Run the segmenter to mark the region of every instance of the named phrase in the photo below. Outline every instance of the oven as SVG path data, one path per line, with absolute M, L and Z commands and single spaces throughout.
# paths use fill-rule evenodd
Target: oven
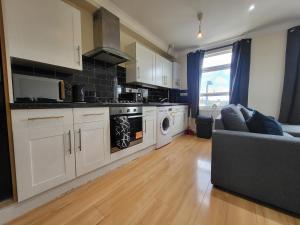
M 112 153 L 123 150 L 129 147 L 139 144 L 143 142 L 143 120 L 142 107 L 110 107 L 110 120 L 111 142 L 111 153 Z M 119 139 L 120 141 L 120 137 L 118 134 L 121 129 L 121 132 L 126 132 L 128 137 L 127 145 L 120 147 L 118 144 Z M 123 119 L 125 118 L 126 122 L 126 126 L 123 130 L 120 126 L 120 118 Z

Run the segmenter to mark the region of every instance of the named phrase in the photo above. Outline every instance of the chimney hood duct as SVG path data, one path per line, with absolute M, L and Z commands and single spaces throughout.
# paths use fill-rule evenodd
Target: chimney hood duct
M 100 61 L 105 62 L 111 65 L 116 65 L 122 63 L 133 60 L 130 56 L 120 50 L 120 22 L 118 17 L 114 15 L 104 8 L 102 7 L 94 13 L 93 18 L 94 22 L 93 23 L 93 29 L 94 43 L 95 49 L 91 50 L 83 55 L 89 58 L 93 58 Z

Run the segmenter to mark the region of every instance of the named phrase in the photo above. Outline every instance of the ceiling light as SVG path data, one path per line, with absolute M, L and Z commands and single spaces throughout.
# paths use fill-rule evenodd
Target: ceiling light
M 253 4 L 249 6 L 248 11 L 250 12 L 254 10 L 255 8 L 255 4 Z
M 197 38 L 199 39 L 203 37 L 201 26 L 201 24 L 203 15 L 201 12 L 197 14 L 197 17 L 199 21 L 199 29 L 197 34 Z

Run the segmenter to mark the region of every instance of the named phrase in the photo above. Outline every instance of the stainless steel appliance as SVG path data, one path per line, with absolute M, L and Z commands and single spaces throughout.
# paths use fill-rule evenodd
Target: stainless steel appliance
M 19 74 L 13 74 L 13 82 L 14 98 L 15 102 L 59 102 L 65 100 L 65 89 L 63 80 L 53 79 L 41 77 L 31 76 Z
M 92 50 L 86 53 L 85 56 L 91 58 L 111 64 L 111 65 L 115 65 L 126 62 L 133 59 L 130 56 L 120 50 L 120 22 L 119 18 L 104 8 L 102 7 L 94 13 L 93 17 L 94 21 L 93 25 L 94 43 L 95 49 Z
M 143 142 L 143 122 L 142 107 L 110 107 L 110 120 L 111 140 L 111 153 L 112 153 L 123 150 L 123 149 L 118 148 L 116 142 L 116 134 L 112 131 L 115 131 L 116 126 L 120 125 L 116 123 L 114 117 L 126 116 L 128 120 L 130 128 L 130 143 L 129 147 L 139 144 Z

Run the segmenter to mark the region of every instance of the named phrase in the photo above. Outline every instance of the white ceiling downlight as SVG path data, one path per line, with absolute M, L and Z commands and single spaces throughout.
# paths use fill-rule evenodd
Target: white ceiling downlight
M 251 4 L 248 9 L 249 12 L 253 11 L 255 8 L 255 4 Z

